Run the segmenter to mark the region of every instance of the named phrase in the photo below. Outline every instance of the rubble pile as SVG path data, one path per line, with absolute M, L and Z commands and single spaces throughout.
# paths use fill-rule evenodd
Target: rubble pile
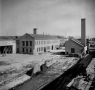
M 89 90 L 90 86 L 91 88 L 91 82 L 92 84 L 94 77 L 95 79 L 95 59 L 93 59 L 86 69 L 86 74 L 85 75 L 81 73 L 81 74 L 71 80 L 71 82 L 67 85 L 68 89 L 68 90 L 72 90 L 70 89 L 75 90 Z

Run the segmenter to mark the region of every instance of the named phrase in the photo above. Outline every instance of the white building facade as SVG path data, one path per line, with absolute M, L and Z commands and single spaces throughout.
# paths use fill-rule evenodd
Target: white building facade
M 59 47 L 60 41 L 57 37 L 49 35 L 45 35 L 33 34 L 29 34 L 27 33 L 25 34 L 18 39 L 17 42 L 17 53 L 30 54 L 37 54 L 47 52 L 47 51 L 57 49 L 55 48 Z

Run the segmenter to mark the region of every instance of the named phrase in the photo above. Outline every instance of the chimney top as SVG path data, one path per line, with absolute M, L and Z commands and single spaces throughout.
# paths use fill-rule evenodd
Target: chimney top
M 80 18 L 83 19 L 87 19 L 85 18 Z
M 33 34 L 37 34 L 37 28 L 34 28 L 33 30 Z

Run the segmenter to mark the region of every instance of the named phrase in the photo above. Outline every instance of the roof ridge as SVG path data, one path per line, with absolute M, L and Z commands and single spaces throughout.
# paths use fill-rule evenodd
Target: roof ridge
M 32 34 L 26 33 L 28 34 L 34 38 L 37 39 L 57 39 L 59 38 L 53 35 L 49 35 L 37 34 Z
M 76 43 L 82 46 L 84 46 L 80 41 L 74 38 L 71 38 L 71 40 L 72 40 Z

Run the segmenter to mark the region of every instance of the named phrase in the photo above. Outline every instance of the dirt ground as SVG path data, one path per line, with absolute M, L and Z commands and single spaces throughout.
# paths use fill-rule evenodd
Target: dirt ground
M 60 55 L 62 56 L 58 55 L 49 54 L 37 55 L 27 55 L 19 54 L 15 54 L 13 55 L 6 55 L 5 57 L 1 57 L 0 55 L 0 90 L 6 90 L 13 87 L 26 81 L 31 78 L 31 77 L 25 74 L 26 71 L 34 67 L 35 67 L 36 64 L 42 64 L 46 61 L 47 61 L 47 65 L 50 66 L 52 65 L 51 69 L 47 72 L 49 76 L 50 75 L 51 77 L 51 74 L 57 74 L 54 76 L 59 75 L 63 72 L 63 70 L 69 69 L 68 68 L 71 66 L 75 63 L 77 62 L 75 61 L 79 60 L 74 57 L 67 57 Z

